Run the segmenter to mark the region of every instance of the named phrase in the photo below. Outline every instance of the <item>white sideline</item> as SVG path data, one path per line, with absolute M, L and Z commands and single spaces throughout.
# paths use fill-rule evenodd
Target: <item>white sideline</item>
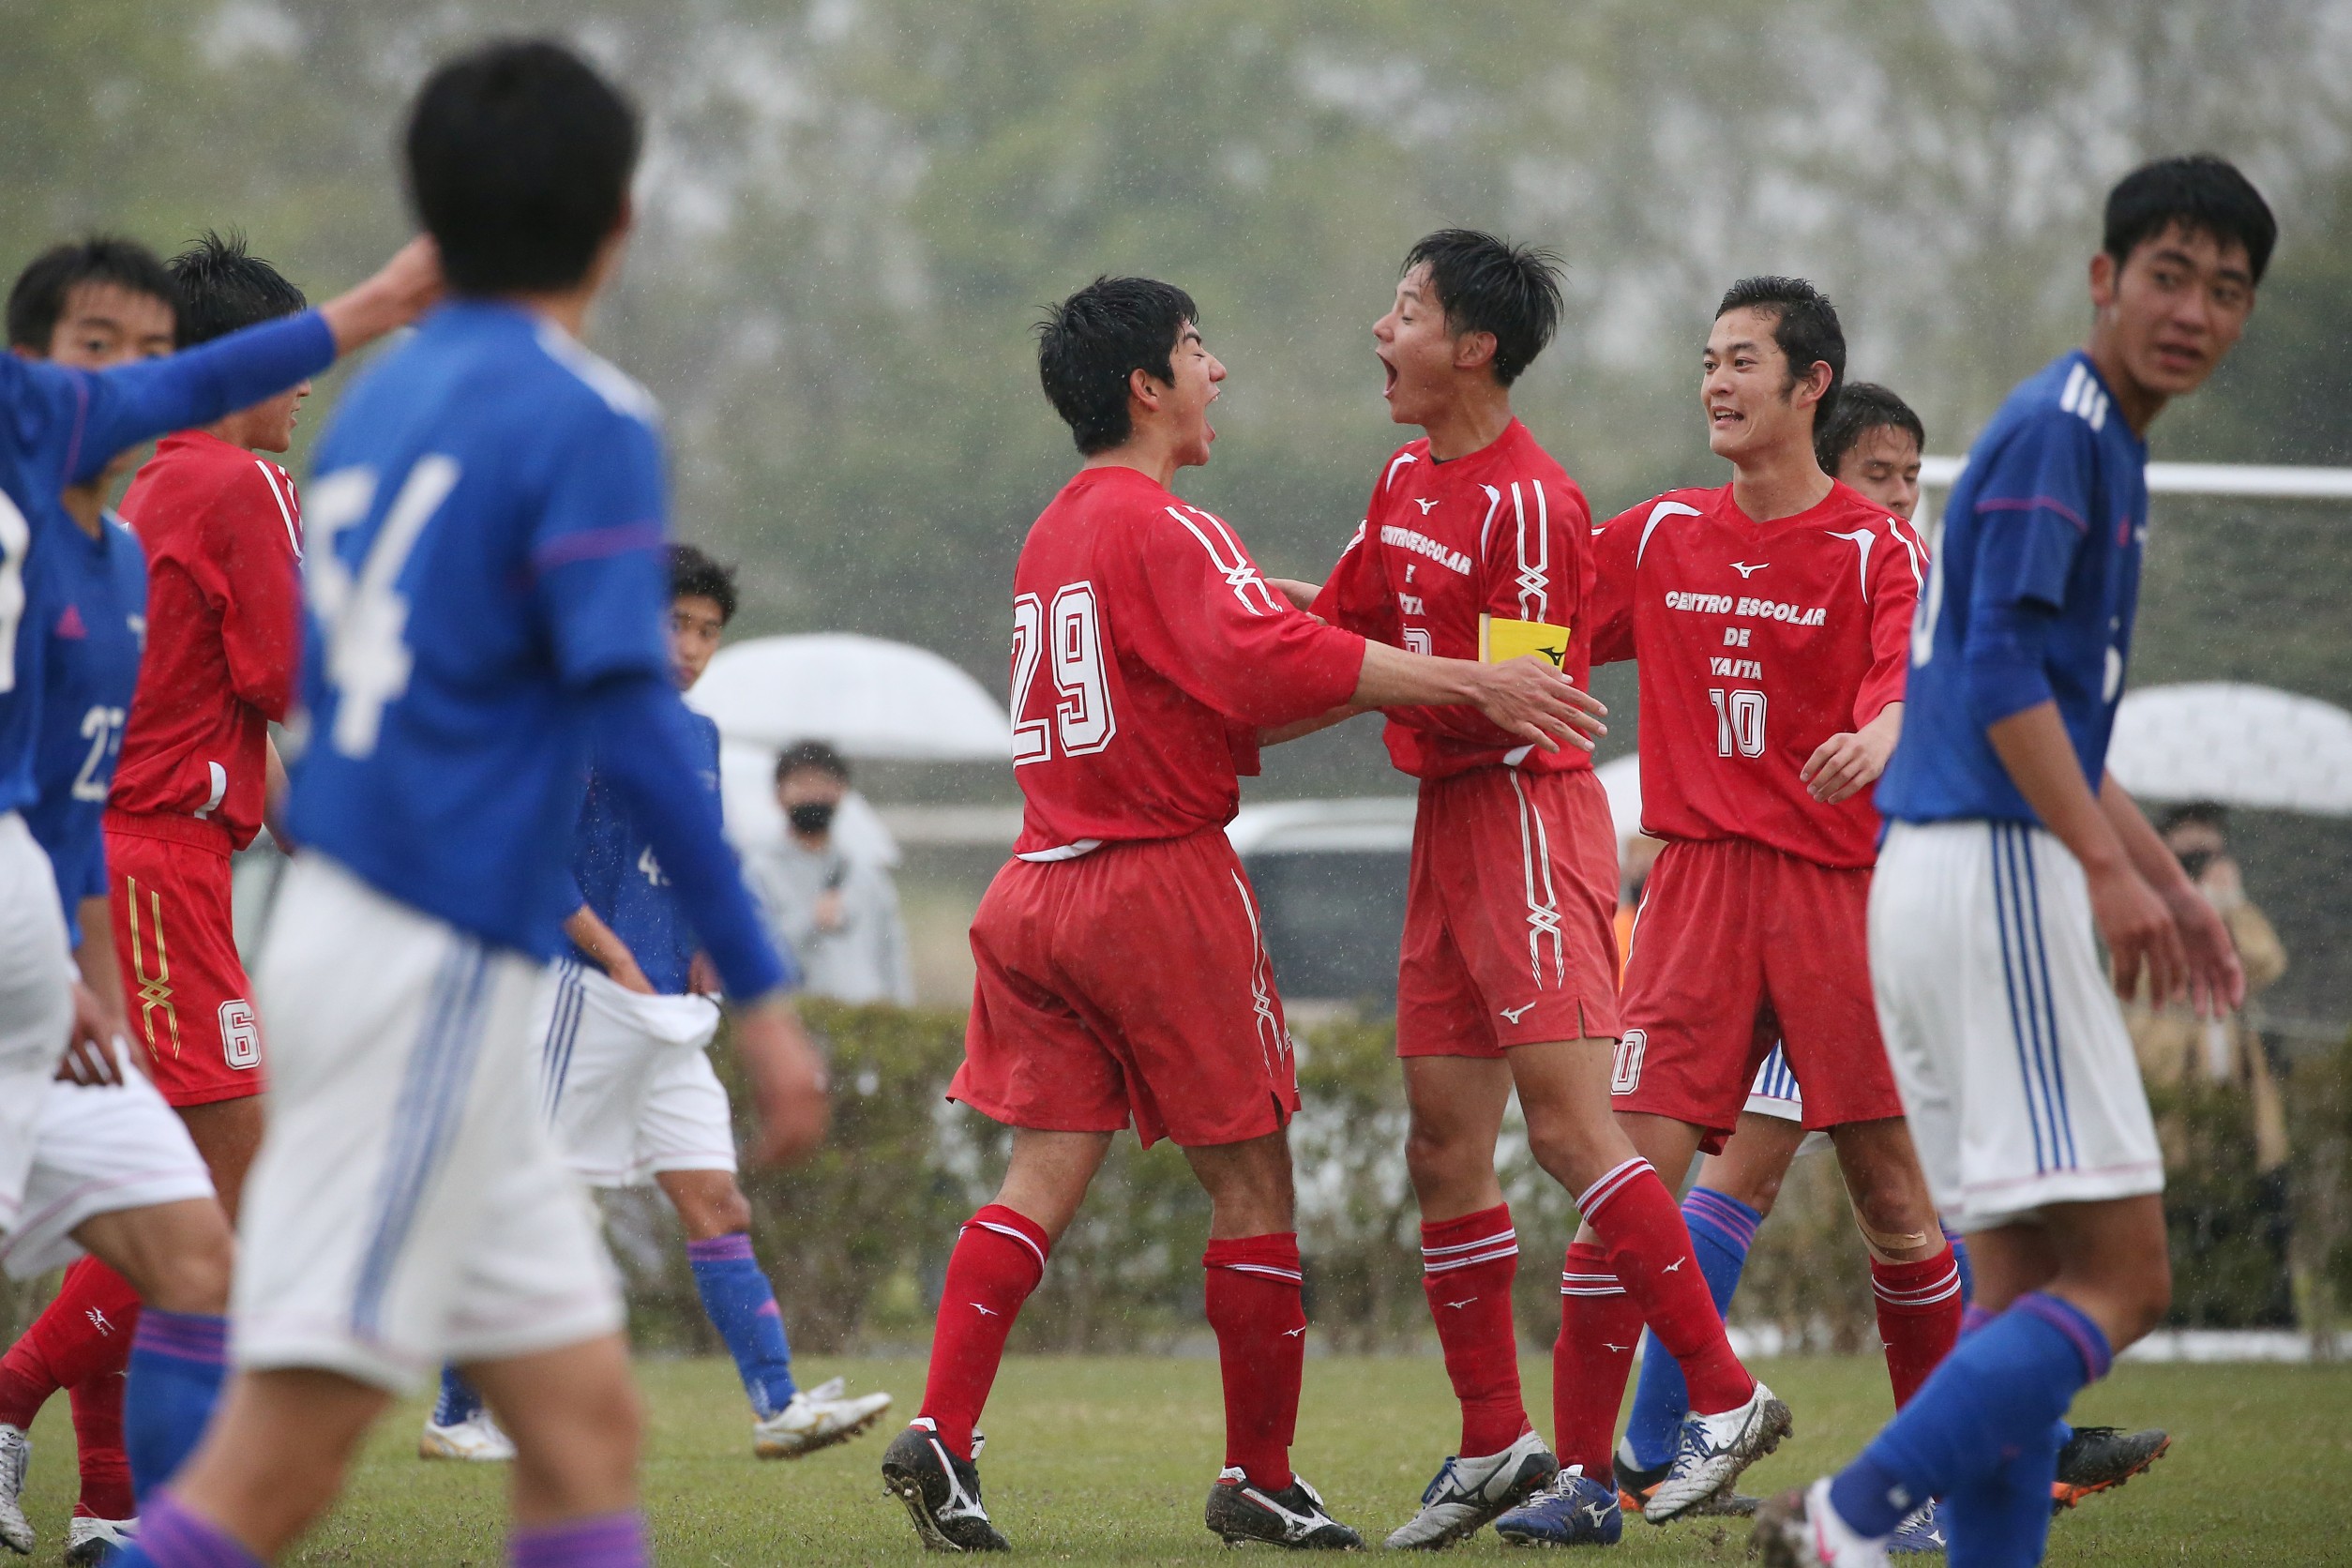
M 2150 462 L 2146 470 L 2150 493 L 2254 497 L 2288 500 L 2352 500 L 2352 468 L 2222 463 Z M 1930 455 L 1922 459 L 1921 483 L 1930 489 L 1950 488 L 1966 466 L 1966 457 Z

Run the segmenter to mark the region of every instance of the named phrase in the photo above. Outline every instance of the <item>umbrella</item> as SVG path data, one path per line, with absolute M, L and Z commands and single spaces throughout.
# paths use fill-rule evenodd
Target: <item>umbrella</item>
M 2254 684 L 2206 682 L 2154 686 L 2129 692 L 2120 704 L 2108 754 L 2109 770 L 2133 793 L 2168 800 L 2202 799 L 2232 806 L 2329 815 L 2352 815 L 2352 713 L 2315 699 Z
M 1003 761 L 1010 756 L 1010 723 L 1004 710 L 972 676 L 936 653 L 913 645 L 854 634 L 832 633 L 752 639 L 722 648 L 687 698 L 690 704 L 714 718 L 728 741 L 776 750 L 801 739 L 822 739 L 854 758 L 927 761 Z

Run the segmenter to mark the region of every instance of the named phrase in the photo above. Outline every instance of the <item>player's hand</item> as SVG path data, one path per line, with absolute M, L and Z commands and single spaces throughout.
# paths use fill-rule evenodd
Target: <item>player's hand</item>
M 739 1011 L 733 1022 L 734 1044 L 750 1078 L 759 1130 L 751 1157 L 757 1165 L 792 1164 L 813 1153 L 824 1139 L 831 1113 L 825 1066 L 789 1000 L 777 993 Z
M 1607 730 L 1600 718 L 1608 711 L 1599 700 L 1578 687 L 1560 669 L 1542 656 L 1530 654 L 1498 664 L 1471 666 L 1478 671 L 1473 705 L 1500 729 L 1549 751 L 1557 751 L 1564 742 L 1589 753 Z
M 2170 908 L 2127 863 L 2087 875 L 2094 921 L 2109 951 L 2116 991 L 2125 1002 L 2134 999 L 2145 972 L 2149 1005 L 2162 1008 L 2180 994 L 2190 970 L 2180 929 Z
M 1289 579 L 1269 577 L 1264 580 L 1268 585 L 1287 597 L 1297 608 L 1303 611 L 1310 610 L 1321 591 L 1320 585 Z
M 120 1085 L 123 1081 L 121 1067 L 113 1047 L 118 1031 L 100 1000 L 88 987 L 76 980 L 72 987 L 73 1017 L 64 1054 L 54 1077 L 56 1081 L 90 1086 Z
M 377 338 L 415 321 L 439 300 L 445 285 L 436 246 L 429 236 L 417 235 L 401 248 L 375 275 L 323 306 L 320 311 L 333 334 L 339 354 L 348 354 Z
M 1902 704 L 1891 702 L 1868 724 L 1854 731 L 1834 735 L 1818 746 L 1801 770 L 1801 778 L 1815 800 L 1834 806 L 1874 783 L 1882 774 L 1901 734 Z
M 714 962 L 706 952 L 699 951 L 690 958 L 686 989 L 693 994 L 715 997 L 723 993 L 723 987 Z
M 630 952 L 625 950 L 610 957 L 605 968 L 610 978 L 626 990 L 647 995 L 656 994 L 656 990 Z
M 2242 1005 L 2245 985 L 2241 963 L 2223 915 L 2202 890 L 2185 882 L 2164 897 L 2180 937 L 2185 955 L 2189 997 L 2196 1012 L 2204 1018 L 2220 1018 Z
M 829 889 L 821 895 L 812 910 L 812 922 L 818 932 L 832 933 L 840 931 L 845 924 L 845 901 L 839 889 Z

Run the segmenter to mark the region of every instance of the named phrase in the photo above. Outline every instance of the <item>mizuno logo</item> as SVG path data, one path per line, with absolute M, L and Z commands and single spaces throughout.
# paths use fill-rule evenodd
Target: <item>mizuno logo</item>
M 1730 564 L 1733 569 L 1741 572 L 1744 580 L 1751 577 L 1756 572 L 1765 568 L 1770 563 L 1756 564 L 1752 565 L 1741 562 L 1735 562 Z
M 1500 1010 L 1500 1016 L 1515 1024 L 1537 1003 L 1530 1002 L 1515 1009 L 1507 1008 Z
M 1415 503 L 1421 509 L 1421 515 L 1425 517 L 1434 507 L 1438 504 L 1436 500 L 1426 500 L 1415 498 Z
M 985 1316 L 997 1316 L 1002 1314 L 977 1303 L 970 1303 L 974 1310 Z
M 1597 1529 L 1606 1527 L 1607 1516 L 1607 1511 L 1605 1505 L 1597 1503 L 1588 1503 L 1580 1509 Z
M 1451 1301 L 1443 1304 L 1450 1308 L 1460 1309 L 1475 1304 L 1478 1298 L 1474 1296 L 1473 1297 L 1459 1301 Z
M 1678 1259 L 1676 1262 L 1662 1269 L 1661 1274 L 1671 1274 L 1679 1271 L 1688 1260 L 1687 1255 L 1683 1258 Z
M 1289 1337 L 1302 1336 L 1306 1330 L 1306 1325 L 1302 1325 L 1289 1331 L 1285 1331 L 1284 1336 Z
M 115 1327 L 108 1319 L 101 1308 L 86 1309 L 85 1315 L 96 1331 L 102 1335 L 112 1334 L 115 1331 Z
M 1631 1349 L 1631 1345 L 1621 1345 L 1604 1341 L 1604 1348 L 1613 1352 L 1623 1352 Z

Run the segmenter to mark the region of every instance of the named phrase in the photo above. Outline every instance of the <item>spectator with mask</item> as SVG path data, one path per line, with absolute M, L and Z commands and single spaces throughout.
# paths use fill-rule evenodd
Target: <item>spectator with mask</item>
M 772 931 L 801 959 L 807 993 L 853 1003 L 912 1004 L 913 988 L 897 892 L 884 867 L 847 855 L 834 840 L 835 818 L 850 788 L 850 766 L 834 746 L 810 739 L 785 748 L 776 767 L 776 798 L 788 822 L 782 842 L 752 851 L 746 860 L 749 882 L 765 909 Z

